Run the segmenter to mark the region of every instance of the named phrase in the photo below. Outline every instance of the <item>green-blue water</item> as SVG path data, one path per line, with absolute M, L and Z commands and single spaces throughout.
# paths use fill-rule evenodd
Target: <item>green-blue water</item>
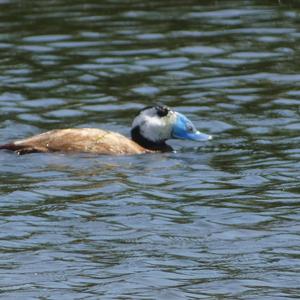
M 51 154 L 35 154 L 20 156 L 4 151 L 0 152 L 0 299 L 261 299 L 275 300 L 298 299 L 300 294 L 300 137 L 299 102 L 300 92 L 300 4 L 296 1 L 211 1 L 120 1 L 71 1 L 57 0 L 44 2 L 1 0 L 0 5 L 0 143 L 57 128 L 74 127 L 97 127 L 118 131 L 128 136 L 132 119 L 139 108 L 158 102 L 168 105 L 191 118 L 199 129 L 214 136 L 213 141 L 204 143 L 172 141 L 177 153 L 122 157 Z

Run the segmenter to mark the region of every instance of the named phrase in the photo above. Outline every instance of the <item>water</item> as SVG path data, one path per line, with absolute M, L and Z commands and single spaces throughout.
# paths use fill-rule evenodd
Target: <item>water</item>
M 0 152 L 0 255 L 0 299 L 297 299 L 300 294 L 300 203 L 300 163 L 299 112 L 300 80 L 299 49 L 300 35 L 298 26 L 300 7 L 297 1 L 199 1 L 69 1 L 57 0 L 45 2 L 3 0 L 0 4 L 0 143 L 56 128 L 75 127 L 97 127 L 118 131 L 128 136 L 132 119 L 138 109 L 155 102 L 164 103 L 187 115 L 200 130 L 213 135 L 215 140 L 205 143 L 171 141 L 177 153 L 122 157 L 52 154 L 35 154 L 19 156 L 6 152 Z

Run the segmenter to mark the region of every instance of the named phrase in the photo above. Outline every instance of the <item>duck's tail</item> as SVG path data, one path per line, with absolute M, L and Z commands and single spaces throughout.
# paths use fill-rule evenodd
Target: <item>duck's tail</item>
M 7 143 L 9 144 L 4 144 L 0 145 L 0 150 L 6 150 L 15 151 L 21 148 L 19 147 L 13 143 Z
M 4 144 L 0 145 L 0 150 L 5 150 L 14 151 L 16 154 L 21 155 L 30 153 L 43 152 L 48 152 L 43 149 L 36 147 L 32 147 L 20 144 L 21 145 L 13 143 L 7 143 L 9 144 Z

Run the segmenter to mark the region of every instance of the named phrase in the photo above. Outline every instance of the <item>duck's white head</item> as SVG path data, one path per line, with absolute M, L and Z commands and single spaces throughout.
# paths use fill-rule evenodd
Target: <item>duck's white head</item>
M 172 148 L 164 143 L 169 139 L 184 139 L 198 141 L 203 141 L 211 139 L 212 136 L 199 132 L 195 127 L 191 121 L 182 114 L 171 110 L 171 109 L 165 106 L 158 105 L 156 106 L 150 106 L 142 109 L 133 121 L 131 133 L 132 139 L 143 147 L 153 150 L 159 150 L 166 147 L 168 151 Z

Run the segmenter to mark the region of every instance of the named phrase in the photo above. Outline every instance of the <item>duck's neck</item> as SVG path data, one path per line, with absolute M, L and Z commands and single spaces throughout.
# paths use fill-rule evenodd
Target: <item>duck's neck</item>
M 147 149 L 154 151 L 166 152 L 170 152 L 173 151 L 173 148 L 167 144 L 166 145 L 165 141 L 154 142 L 148 139 L 141 135 L 140 130 L 141 129 L 137 126 L 131 130 L 131 136 L 132 140 L 141 146 Z

